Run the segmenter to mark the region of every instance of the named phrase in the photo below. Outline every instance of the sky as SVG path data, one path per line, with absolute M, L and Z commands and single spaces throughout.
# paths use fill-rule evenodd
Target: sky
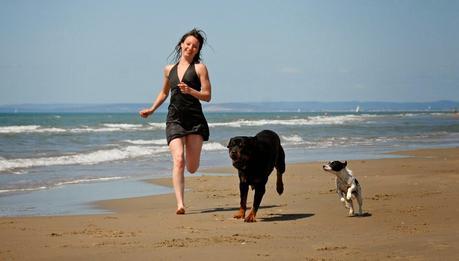
M 170 61 L 169 56 L 182 35 L 196 26 L 207 33 L 208 45 L 202 49 L 203 62 L 208 67 L 212 88 L 212 102 L 333 101 L 375 101 L 420 102 L 442 100 L 459 100 L 459 1 L 435 0 L 407 0 L 353 1 L 349 0 L 301 1 L 284 0 L 280 1 L 196 1 L 86 0 L 0 0 L 0 105 L 34 103 L 152 103 L 162 87 L 163 69 Z

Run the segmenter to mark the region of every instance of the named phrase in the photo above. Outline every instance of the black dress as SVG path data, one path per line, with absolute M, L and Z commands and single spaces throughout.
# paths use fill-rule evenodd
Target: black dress
M 171 89 L 171 93 L 170 104 L 168 108 L 168 112 L 166 126 L 167 143 L 169 144 L 173 139 L 185 136 L 191 134 L 200 134 L 205 142 L 209 139 L 209 130 L 208 125 L 203 113 L 201 104 L 199 100 L 191 95 L 182 93 L 177 85 L 180 81 L 177 71 L 178 63 L 173 66 L 170 72 L 168 78 Z M 194 63 L 190 65 L 186 70 L 183 76 L 182 82 L 186 83 L 188 86 L 198 91 L 201 91 L 201 82 L 196 72 Z

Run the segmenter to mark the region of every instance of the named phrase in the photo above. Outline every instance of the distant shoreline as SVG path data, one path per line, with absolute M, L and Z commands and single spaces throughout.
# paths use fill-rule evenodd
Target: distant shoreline
M 354 112 L 358 113 L 367 112 L 396 112 L 400 111 L 417 112 L 434 112 L 438 111 L 443 112 L 457 112 L 459 107 L 459 101 L 445 101 L 419 102 L 392 102 L 370 101 L 319 102 L 308 101 L 300 102 L 252 102 L 222 103 L 203 103 L 205 112 L 222 112 L 220 113 L 239 112 Z M 150 104 L 144 103 L 111 103 L 109 104 L 22 104 L 0 105 L 0 113 L 136 113 L 142 108 L 150 106 Z M 163 112 L 167 111 L 167 104 L 163 104 L 158 110 L 158 112 Z

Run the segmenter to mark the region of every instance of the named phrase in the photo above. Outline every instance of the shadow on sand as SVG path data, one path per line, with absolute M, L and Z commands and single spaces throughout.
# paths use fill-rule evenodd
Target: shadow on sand
M 265 222 L 287 221 L 299 220 L 300 219 L 308 218 L 312 216 L 314 216 L 314 214 L 310 213 L 298 213 L 294 214 L 269 214 L 269 216 L 267 217 L 262 217 L 258 218 L 260 221 Z
M 286 214 L 288 213 L 282 214 L 269 214 L 265 215 L 260 213 L 259 217 L 257 214 L 257 219 L 262 222 L 290 221 L 308 218 L 315 215 L 311 213 L 302 213 Z M 229 207 L 227 208 L 220 207 L 216 208 L 212 208 L 200 210 L 196 210 L 189 214 L 202 214 L 206 213 L 225 212 L 237 212 L 239 209 L 239 207 Z M 260 206 L 259 210 L 268 209 L 279 207 L 281 206 L 277 205 L 268 205 L 266 206 Z M 249 207 L 247 211 L 251 211 Z
M 371 217 L 372 215 L 371 213 L 365 212 L 363 213 L 361 214 L 363 215 L 358 215 L 350 216 L 348 217 L 354 218 L 358 218 Z
M 231 207 L 225 208 L 220 207 L 216 208 L 208 208 L 210 209 L 198 210 L 192 212 L 195 214 L 199 213 L 202 214 L 207 213 L 222 212 L 233 211 L 235 212 L 239 210 L 239 207 Z M 278 207 L 280 206 L 276 205 L 269 205 L 267 206 L 260 206 L 259 209 L 266 209 Z M 246 210 L 249 211 L 250 211 L 250 207 Z

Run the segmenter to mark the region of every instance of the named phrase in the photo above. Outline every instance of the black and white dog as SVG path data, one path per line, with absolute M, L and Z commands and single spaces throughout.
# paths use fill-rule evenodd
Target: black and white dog
M 333 174 L 336 176 L 336 189 L 337 193 L 340 198 L 341 202 L 345 203 L 345 207 L 349 209 L 349 216 L 355 216 L 354 209 L 352 200 L 353 196 L 357 201 L 359 205 L 359 211 L 357 215 L 362 216 L 362 203 L 363 203 L 361 186 L 360 185 L 356 178 L 352 175 L 352 171 L 347 168 L 347 161 L 343 162 L 337 161 L 333 161 L 323 165 L 323 170 L 324 170 Z

